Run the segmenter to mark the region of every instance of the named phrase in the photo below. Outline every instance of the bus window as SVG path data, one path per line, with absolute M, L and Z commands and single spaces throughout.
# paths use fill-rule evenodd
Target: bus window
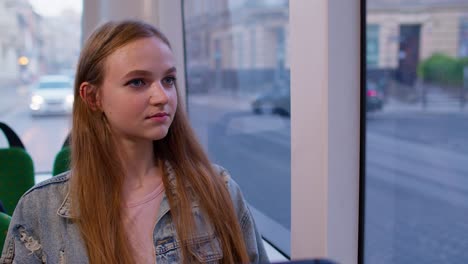
M 468 86 L 468 5 L 462 1 L 443 0 L 437 1 L 392 1 L 368 0 L 366 10 L 366 46 L 365 63 L 366 79 L 363 83 L 363 96 L 366 110 L 364 114 L 366 122 L 365 141 L 365 198 L 364 263 L 468 263 L 468 255 L 464 246 L 468 240 L 464 232 L 468 215 L 468 187 L 466 177 L 468 170 L 466 163 L 468 159 L 468 107 L 466 103 Z
M 0 1 L 0 12 L 2 33 L 0 37 L 0 63 L 2 67 L 0 78 L 0 120 L 6 123 L 18 133 L 34 163 L 35 171 L 37 175 L 36 182 L 49 177 L 53 167 L 54 157 L 59 151 L 70 129 L 71 123 L 70 114 L 73 101 L 73 82 L 75 67 L 79 54 L 81 39 L 81 24 L 82 0 L 66 1 L 18 0 L 20 1 Z M 5 147 L 6 141 L 0 136 L 0 144 Z
M 258 225 L 267 240 L 276 240 L 274 244 L 284 252 L 289 253 L 290 219 L 290 91 L 290 74 L 288 44 L 289 37 L 289 2 L 282 0 L 256 1 L 197 0 L 188 0 L 183 2 L 184 16 L 188 110 L 191 121 L 200 139 L 212 160 L 228 169 L 243 191 L 250 204 Z

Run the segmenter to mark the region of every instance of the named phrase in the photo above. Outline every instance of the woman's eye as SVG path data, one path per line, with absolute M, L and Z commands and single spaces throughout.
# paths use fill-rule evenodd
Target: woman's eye
M 167 77 L 162 80 L 163 82 L 163 84 L 170 86 L 175 85 L 176 79 L 175 77 Z
M 142 79 L 133 79 L 129 81 L 125 84 L 128 85 L 129 85 L 133 87 L 142 87 L 146 84 L 144 80 Z

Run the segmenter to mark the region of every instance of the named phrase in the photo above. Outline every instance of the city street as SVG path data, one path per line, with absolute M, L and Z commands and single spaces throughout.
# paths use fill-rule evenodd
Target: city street
M 367 135 L 366 198 L 366 250 L 365 254 L 367 263 L 466 263 L 468 259 L 468 240 L 466 236 L 468 212 L 468 133 L 468 114 L 447 113 L 435 114 L 415 113 L 411 115 L 403 113 L 395 114 L 380 113 L 367 119 L 368 131 Z
M 221 115 L 222 111 L 213 107 L 196 105 L 192 105 L 190 115 L 192 123 L 207 150 L 212 161 L 228 169 L 232 176 L 240 186 L 247 200 L 256 208 L 288 229 L 290 229 L 290 123 L 288 118 L 269 115 L 255 115 L 247 109 L 227 112 Z M 210 121 L 207 117 L 216 114 L 220 119 Z
M 29 111 L 29 97 L 27 93 L 24 93 L 10 98 L 4 97 L 0 100 L 3 106 L 8 105 L 11 107 L 3 109 L 0 113 L 0 121 L 4 122 L 10 126 L 20 137 L 27 151 L 31 156 L 34 163 L 35 171 L 40 173 L 51 172 L 55 156 L 59 151 L 71 127 L 71 120 L 70 116 L 63 115 L 49 116 L 32 117 Z M 0 136 L 0 146 L 6 146 L 7 142 L 4 136 Z
M 381 112 L 367 116 L 366 209 L 366 263 L 463 263 L 468 261 L 468 253 L 465 249 L 468 243 L 465 233 L 468 229 L 468 151 L 468 117 L 467 113 Z M 214 162 L 227 168 L 240 186 L 250 204 L 286 229 L 290 229 L 290 123 L 288 118 L 271 115 L 256 115 L 251 112 L 248 102 L 238 105 L 217 100 L 192 100 L 189 106 L 191 122 L 197 134 Z M 27 109 L 28 99 L 24 96 L 12 109 L 0 113 L 0 120 L 9 124 L 19 133 L 34 161 L 37 172 L 47 172 L 51 170 L 54 156 L 59 150 L 70 128 L 70 117 L 60 116 L 32 118 Z M 5 144 L 5 140 L 1 137 L 0 144 Z

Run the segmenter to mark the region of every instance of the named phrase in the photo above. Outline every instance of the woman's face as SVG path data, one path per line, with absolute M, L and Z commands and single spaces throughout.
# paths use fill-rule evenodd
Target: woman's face
M 158 140 L 165 137 L 173 120 L 177 107 L 177 96 L 175 84 L 176 76 L 175 60 L 172 51 L 163 41 L 155 37 L 149 37 L 134 41 L 116 50 L 105 60 L 104 80 L 97 99 L 102 111 L 104 112 L 111 127 L 118 136 L 132 140 Z

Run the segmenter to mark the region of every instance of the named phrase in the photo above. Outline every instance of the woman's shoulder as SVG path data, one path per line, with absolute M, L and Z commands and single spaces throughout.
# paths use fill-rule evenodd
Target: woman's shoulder
M 15 210 L 15 213 L 19 215 L 26 215 L 33 214 L 44 215 L 43 212 L 50 212 L 52 213 L 57 210 L 64 201 L 68 193 L 68 184 L 70 176 L 70 172 L 65 172 L 37 184 L 24 193 L 19 201 Z
M 243 210 L 245 210 L 246 204 L 245 206 L 245 201 L 241 190 L 239 186 L 235 180 L 231 177 L 231 175 L 228 170 L 221 166 L 216 164 L 212 165 L 216 173 L 221 177 L 222 177 L 230 194 L 232 200 L 234 204 L 236 211 Z
M 212 166 L 217 175 L 221 176 L 225 182 L 227 185 L 231 179 L 229 172 L 223 167 L 217 164 L 212 164 Z
M 240 190 L 238 185 L 232 177 L 228 170 L 221 166 L 217 164 L 212 164 L 213 167 L 217 175 L 221 177 L 225 183 L 231 194 L 237 194 Z
M 23 198 L 27 196 L 35 195 L 36 194 L 45 193 L 51 195 L 58 195 L 68 190 L 68 182 L 70 178 L 70 171 L 67 171 L 36 184 L 23 194 Z M 53 192 L 52 194 L 49 190 L 51 189 L 55 189 L 60 192 Z
M 70 229 L 63 224 L 62 215 L 60 209 L 64 207 L 68 192 L 69 172 L 65 172 L 35 185 L 25 193 L 23 195 L 17 204 L 12 216 L 10 225 L 5 244 L 5 248 L 0 263 L 13 261 L 13 263 L 37 263 L 45 257 L 42 245 L 47 245 L 48 250 L 54 251 L 58 252 L 63 246 L 63 234 L 67 232 L 67 239 L 73 241 L 76 232 L 74 228 Z M 48 262 L 59 263 L 55 260 L 50 260 L 49 257 L 53 259 L 59 254 L 54 255 L 49 255 L 47 258 Z

